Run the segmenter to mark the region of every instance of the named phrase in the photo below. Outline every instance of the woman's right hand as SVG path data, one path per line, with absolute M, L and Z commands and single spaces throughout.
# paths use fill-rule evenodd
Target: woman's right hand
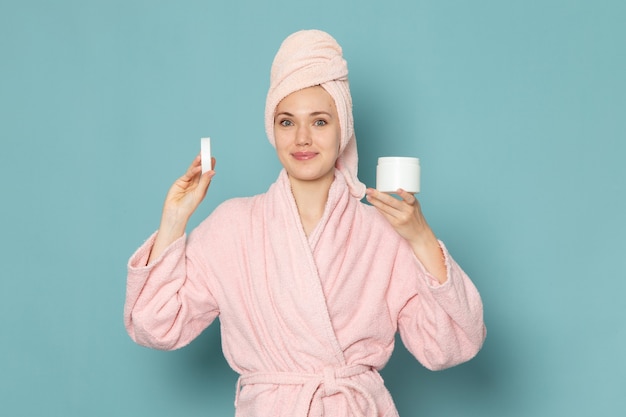
M 214 169 L 215 165 L 215 158 L 211 158 L 211 163 L 212 169 L 202 174 L 201 158 L 199 154 L 193 161 L 184 175 L 177 179 L 171 187 L 168 192 L 164 203 L 161 222 L 148 262 L 156 258 L 172 243 L 184 234 L 188 220 L 205 197 L 211 181 L 215 173 Z
M 213 169 L 215 165 L 215 158 L 212 158 L 212 169 L 202 174 L 201 158 L 199 154 L 193 161 L 184 175 L 177 179 L 168 191 L 164 204 L 162 222 L 173 224 L 184 222 L 186 224 L 189 219 L 206 195 L 211 180 L 215 173 Z

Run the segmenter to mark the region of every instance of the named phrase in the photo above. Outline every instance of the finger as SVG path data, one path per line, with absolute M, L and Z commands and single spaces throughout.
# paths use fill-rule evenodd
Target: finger
M 194 159 L 188 169 L 186 173 L 189 177 L 194 179 L 198 182 L 206 172 L 202 174 L 202 165 L 201 156 L 199 153 Z M 213 171 L 217 160 L 213 157 L 212 156 L 211 160 L 212 169 Z M 206 171 L 209 172 L 211 171 Z
M 190 168 L 197 166 L 201 166 L 201 155 L 199 154 L 197 154 L 192 161 L 189 167 Z
M 373 189 L 368 189 L 368 196 L 379 201 L 386 206 L 391 209 L 398 211 L 402 211 L 406 210 L 407 203 L 403 200 L 405 199 L 400 200 L 387 193 L 383 192 Z M 373 200 L 368 199 L 369 202 L 373 204 Z M 390 213 L 393 211 L 389 211 Z M 402 196 L 399 197 L 402 198 Z
M 403 201 L 410 205 L 414 205 L 417 203 L 417 199 L 413 193 L 410 193 L 401 188 L 399 189 L 398 189 L 396 193 L 401 197 Z
M 215 172 L 213 169 L 202 174 L 201 175 L 198 182 L 198 187 L 204 190 L 206 190 L 209 186 L 211 182 L 213 177 L 215 176 Z
M 394 218 L 398 216 L 400 212 L 399 208 L 401 203 L 393 197 L 387 194 L 374 189 L 367 189 L 367 201 L 371 203 L 375 207 L 384 214 Z
M 212 156 L 211 161 L 212 169 L 201 174 L 198 181 L 198 187 L 203 190 L 204 194 L 206 191 L 210 185 L 211 181 L 215 174 L 214 168 L 215 168 L 216 163 L 216 159 Z
M 392 205 L 396 199 L 390 195 L 372 188 L 368 188 L 366 191 L 368 197 L 371 198 L 381 201 L 383 203 L 388 205 Z
M 200 155 L 197 155 L 188 167 L 184 175 L 184 176 L 189 178 L 189 179 L 195 175 L 198 167 L 202 168 L 201 167 L 201 162 Z

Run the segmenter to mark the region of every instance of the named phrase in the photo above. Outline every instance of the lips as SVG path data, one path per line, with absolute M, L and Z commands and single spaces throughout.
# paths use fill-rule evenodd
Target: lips
M 302 161 L 304 161 L 309 160 L 315 157 L 318 154 L 315 152 L 296 152 L 291 155 L 297 160 Z

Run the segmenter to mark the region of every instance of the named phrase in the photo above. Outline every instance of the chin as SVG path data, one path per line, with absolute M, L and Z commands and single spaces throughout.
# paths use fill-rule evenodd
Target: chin
M 334 170 L 332 174 L 328 173 L 322 173 L 300 172 L 288 171 L 288 175 L 292 178 L 299 181 L 307 182 L 311 182 L 322 181 L 326 179 L 330 179 L 332 181 L 334 178 Z

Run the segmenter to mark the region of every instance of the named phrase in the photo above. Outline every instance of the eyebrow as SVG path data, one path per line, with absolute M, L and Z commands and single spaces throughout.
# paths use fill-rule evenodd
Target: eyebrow
M 310 112 L 309 116 L 318 117 L 316 116 L 324 115 L 329 117 L 332 118 L 332 114 L 328 112 L 324 111 L 316 111 L 311 113 Z M 295 116 L 291 113 L 287 112 L 279 112 L 281 113 L 277 113 L 275 117 L 282 116 L 293 117 Z

